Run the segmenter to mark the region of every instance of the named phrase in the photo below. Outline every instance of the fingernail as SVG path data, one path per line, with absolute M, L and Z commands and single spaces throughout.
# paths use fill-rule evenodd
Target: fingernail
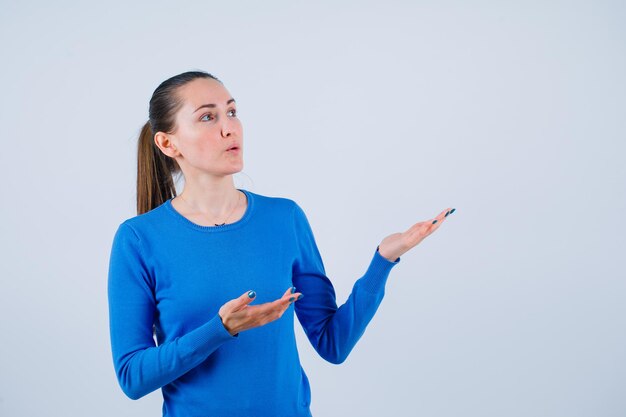
M 431 223 L 433 224 L 437 223 L 437 220 L 435 220 Z
M 452 211 L 448 211 L 447 213 L 446 211 L 445 217 L 447 217 L 451 212 Z
M 292 297 L 288 300 L 291 302 L 295 300 L 294 299 L 296 298 Z
M 292 287 L 291 288 L 291 293 L 293 294 L 295 291 L 296 287 L 294 286 Z
M 299 300 L 303 298 L 305 296 L 302 294 L 300 294 L 297 299 Z
M 450 212 L 451 215 L 456 209 L 454 207 Z
M 248 292 L 249 299 L 250 298 L 254 298 L 256 295 L 255 291 L 252 290 Z

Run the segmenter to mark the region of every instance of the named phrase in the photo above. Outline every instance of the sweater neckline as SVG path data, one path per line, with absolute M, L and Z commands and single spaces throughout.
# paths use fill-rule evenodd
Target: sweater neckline
M 247 199 L 247 206 L 243 216 L 238 221 L 224 225 L 214 226 L 208 226 L 200 225 L 190 220 L 177 211 L 173 206 L 171 202 L 174 197 L 168 199 L 165 203 L 166 211 L 168 212 L 183 225 L 202 232 L 220 232 L 238 229 L 247 223 L 251 217 L 254 209 L 254 199 L 251 193 L 248 190 L 236 188 L 240 191 L 244 193 Z

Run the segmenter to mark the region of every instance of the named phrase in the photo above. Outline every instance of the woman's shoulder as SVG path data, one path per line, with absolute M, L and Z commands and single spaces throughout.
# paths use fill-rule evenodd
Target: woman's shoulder
M 152 233 L 160 225 L 164 224 L 167 220 L 166 213 L 168 200 L 160 205 L 144 213 L 122 219 L 118 226 L 118 233 L 130 233 L 134 234 L 140 238 L 147 233 Z
M 256 204 L 265 208 L 277 209 L 281 209 L 292 210 L 297 203 L 292 199 L 288 197 L 279 195 L 260 194 L 252 191 L 246 190 L 248 193 L 252 194 Z

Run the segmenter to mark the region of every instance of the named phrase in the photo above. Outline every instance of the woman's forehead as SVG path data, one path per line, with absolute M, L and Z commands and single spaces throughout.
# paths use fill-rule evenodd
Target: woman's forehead
M 186 101 L 190 107 L 196 108 L 201 105 L 210 103 L 218 105 L 226 105 L 226 103 L 231 97 L 227 89 L 218 81 L 211 79 L 197 79 L 183 86 L 182 92 Z

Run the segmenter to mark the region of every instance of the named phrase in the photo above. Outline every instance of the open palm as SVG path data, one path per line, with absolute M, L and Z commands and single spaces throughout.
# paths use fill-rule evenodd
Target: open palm
M 390 235 L 383 239 L 378 248 L 379 253 L 384 257 L 393 262 L 399 257 L 418 244 L 424 239 L 438 229 L 449 214 L 453 213 L 457 209 L 449 208 L 442 211 L 439 215 L 432 219 L 416 223 L 407 230 L 401 233 L 395 233 Z

